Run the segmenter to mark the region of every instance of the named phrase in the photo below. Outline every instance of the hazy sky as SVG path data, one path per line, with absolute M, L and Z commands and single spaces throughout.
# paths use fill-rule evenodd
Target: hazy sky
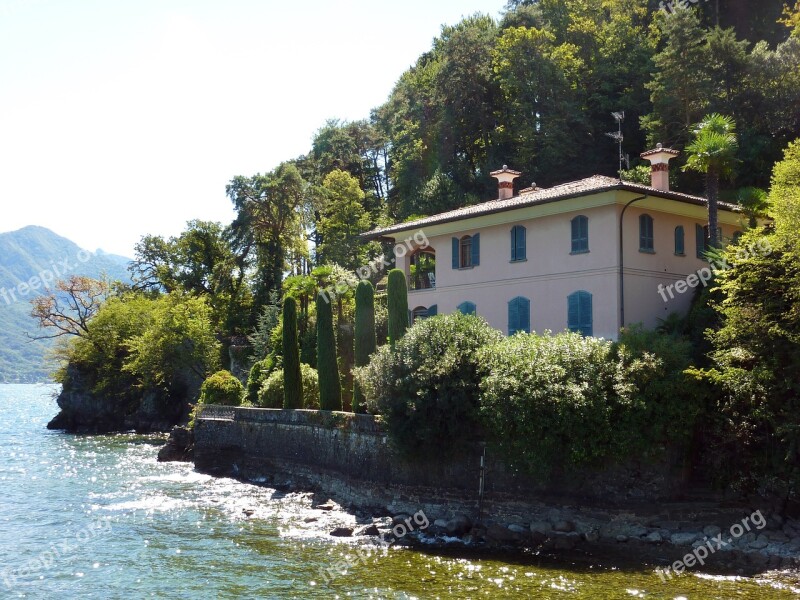
M 131 256 L 134 243 L 144 234 L 175 235 L 193 218 L 229 222 L 233 214 L 224 190 L 231 177 L 268 171 L 282 161 L 307 152 L 314 132 L 329 118 L 360 119 L 386 100 L 397 78 L 428 48 L 442 25 L 478 11 L 498 16 L 506 0 L 410 0 L 387 2 L 375 0 L 281 2 L 248 0 L 0 0 L 0 233 L 33 224 L 45 226 L 85 247 Z

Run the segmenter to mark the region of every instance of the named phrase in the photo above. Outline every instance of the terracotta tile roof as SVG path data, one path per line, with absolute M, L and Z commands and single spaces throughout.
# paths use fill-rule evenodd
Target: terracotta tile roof
M 530 188 L 509 199 L 494 200 L 457 209 L 416 220 L 376 229 L 362 234 L 362 238 L 371 239 L 389 235 L 395 232 L 416 229 L 426 226 L 450 222 L 541 204 L 613 190 L 630 191 L 703 206 L 708 205 L 705 198 L 672 191 L 663 191 L 651 187 L 606 176 L 596 175 L 588 178 L 555 186 L 550 188 Z M 738 206 L 720 202 L 718 207 L 722 210 L 739 211 Z

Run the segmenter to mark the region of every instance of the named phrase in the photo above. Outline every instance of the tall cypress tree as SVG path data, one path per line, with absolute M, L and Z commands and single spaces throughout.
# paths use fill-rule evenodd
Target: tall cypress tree
M 297 309 L 295 300 L 291 296 L 284 299 L 283 314 L 283 363 L 284 385 L 284 409 L 303 409 L 302 388 L 302 382 L 300 366 L 297 321 Z
M 355 294 L 355 329 L 354 333 L 355 341 L 355 367 L 368 365 L 370 355 L 376 351 L 377 347 L 374 304 L 374 288 L 369 281 L 363 280 L 358 283 Z M 364 396 L 356 382 L 354 386 L 353 407 L 353 412 L 364 412 Z
M 404 335 L 409 323 L 407 291 L 407 287 L 405 273 L 399 269 L 392 269 L 388 275 L 388 286 L 387 290 L 388 298 L 388 336 L 390 344 L 394 344 Z
M 317 364 L 320 393 L 320 409 L 325 410 L 342 410 L 342 400 L 341 387 L 337 362 L 336 343 L 333 327 L 333 317 L 330 299 L 321 292 L 316 298 L 317 326 Z

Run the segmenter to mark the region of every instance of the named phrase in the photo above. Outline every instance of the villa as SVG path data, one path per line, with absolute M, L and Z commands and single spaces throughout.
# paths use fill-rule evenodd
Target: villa
M 691 276 L 709 265 L 702 256 L 708 246 L 707 199 L 669 190 L 669 162 L 679 152 L 659 146 L 640 155 L 652 164 L 651 186 L 643 185 L 598 175 L 545 189 L 532 186 L 514 193 L 514 181 L 521 174 L 506 167 L 490 174 L 499 181 L 499 199 L 367 232 L 363 237 L 399 243 L 413 236 L 429 240 L 429 246 L 395 246 L 396 266 L 407 274 L 411 320 L 456 311 L 481 314 L 491 325 L 510 335 L 518 331 L 578 331 L 586 335 L 616 339 L 621 327 L 637 323 L 653 329 L 672 312 L 686 314 L 699 281 Z M 720 240 L 735 239 L 744 228 L 745 218 L 737 206 L 719 202 Z

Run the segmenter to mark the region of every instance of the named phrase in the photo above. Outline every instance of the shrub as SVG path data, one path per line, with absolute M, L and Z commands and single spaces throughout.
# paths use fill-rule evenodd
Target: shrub
M 408 310 L 407 287 L 405 273 L 399 269 L 394 269 L 389 272 L 388 277 L 387 291 L 388 299 L 388 336 L 389 340 L 392 345 L 396 344 L 403 336 L 408 327 L 409 319 Z
M 510 465 L 535 474 L 546 475 L 554 465 L 581 465 L 595 462 L 611 454 L 617 437 L 625 434 L 615 430 L 615 424 L 623 411 L 637 409 L 634 391 L 623 363 L 617 358 L 614 343 L 574 333 L 555 335 L 517 334 L 481 351 L 477 359 L 485 376 L 481 384 L 481 415 L 495 446 Z
M 503 334 L 493 329 L 480 317 L 456 313 L 418 321 L 393 347 L 383 346 L 375 353 L 367 366 L 355 369 L 357 380 L 367 399 L 368 410 L 384 414 L 391 438 L 400 451 L 408 455 L 455 453 L 476 436 L 478 409 L 478 388 L 479 382 L 477 350 L 500 340 Z
M 319 373 L 319 384 L 320 404 L 323 410 L 342 410 L 342 401 L 341 386 L 336 354 L 336 340 L 334 334 L 332 309 L 329 299 L 321 293 L 317 297 L 316 303 L 317 319 L 317 353 Z
M 247 400 L 254 405 L 258 403 L 258 393 L 264 382 L 275 369 L 279 366 L 275 356 L 269 356 L 263 360 L 255 362 L 251 368 L 248 378 L 246 388 L 247 396 Z
M 275 370 L 264 382 L 258 393 L 258 406 L 264 408 L 283 408 L 284 394 L 283 370 Z M 301 367 L 301 374 L 303 387 L 302 408 L 311 409 L 319 409 L 319 384 L 317 370 L 303 363 Z
M 302 384 L 298 340 L 296 303 L 293 297 L 287 297 L 284 301 L 282 330 L 283 364 L 284 398 L 283 407 L 287 409 L 302 408 Z
M 375 322 L 374 289 L 370 281 L 362 280 L 357 286 L 355 298 L 355 339 L 354 343 L 355 353 L 355 366 L 359 367 L 368 365 L 370 355 L 374 353 L 377 347 Z M 354 387 L 352 412 L 362 412 L 365 399 L 357 381 Z
M 199 404 L 214 404 L 232 406 L 237 406 L 241 405 L 244 394 L 244 387 L 240 381 L 227 370 L 221 370 L 208 377 L 202 384 L 199 399 Z

